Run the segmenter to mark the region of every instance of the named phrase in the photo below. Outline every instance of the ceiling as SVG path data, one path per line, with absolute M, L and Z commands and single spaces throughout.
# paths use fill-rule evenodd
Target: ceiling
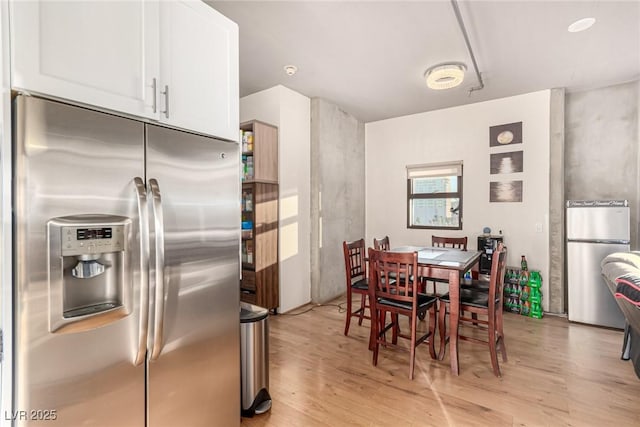
M 485 88 L 468 93 L 479 84 L 450 0 L 426 1 L 353 1 L 331 2 L 290 1 L 286 2 L 264 1 L 207 1 L 215 8 L 238 24 L 240 31 L 240 95 L 244 96 L 281 84 L 307 96 L 327 99 L 364 122 L 368 122 L 558 87 L 565 87 L 569 91 L 578 91 L 640 79 L 640 0 L 634 1 L 462 1 L 458 3 Z M 464 82 L 459 87 L 443 91 L 430 90 L 425 86 L 424 73 L 429 67 L 449 61 L 462 62 L 467 66 Z M 567 26 L 584 17 L 594 17 L 598 21 L 588 31 L 568 33 Z M 282 67 L 289 64 L 297 65 L 298 71 L 294 76 L 287 76 Z

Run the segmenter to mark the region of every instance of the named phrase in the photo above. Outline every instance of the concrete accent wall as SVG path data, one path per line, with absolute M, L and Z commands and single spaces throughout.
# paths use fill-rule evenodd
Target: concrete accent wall
M 564 126 L 565 116 L 565 89 L 552 89 L 550 103 L 550 148 L 549 209 L 549 305 L 547 310 L 552 313 L 565 313 L 565 286 L 564 273 L 565 269 L 564 256 L 564 188 L 564 156 L 565 146 L 564 142 L 565 130 Z
M 355 240 L 365 237 L 365 149 L 364 124 L 335 105 L 321 98 L 312 98 L 311 103 L 311 297 L 314 303 L 324 303 L 345 292 L 345 278 L 342 245 L 343 240 Z
M 310 302 L 310 126 L 310 99 L 283 86 L 279 85 L 272 88 L 241 98 L 240 103 L 240 122 L 255 119 L 278 126 L 279 132 L 279 249 L 280 273 L 280 290 L 279 311 L 286 312 Z
M 588 91 L 567 94 L 566 104 L 565 177 L 565 195 L 567 200 L 586 199 L 626 199 L 630 201 L 631 221 L 631 248 L 638 250 L 640 241 L 638 234 L 639 208 L 640 201 L 639 194 L 639 153 L 640 140 L 638 128 L 639 115 L 640 81 L 627 83 Z

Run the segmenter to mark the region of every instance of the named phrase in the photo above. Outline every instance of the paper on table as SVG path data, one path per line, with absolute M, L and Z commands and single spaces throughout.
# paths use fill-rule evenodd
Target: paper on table
M 439 265 L 446 266 L 450 266 L 455 267 L 460 266 L 460 262 L 448 261 L 443 261 L 439 263 Z
M 446 253 L 443 251 L 424 250 L 418 252 L 418 258 L 430 259 L 434 259 L 441 255 L 441 254 Z

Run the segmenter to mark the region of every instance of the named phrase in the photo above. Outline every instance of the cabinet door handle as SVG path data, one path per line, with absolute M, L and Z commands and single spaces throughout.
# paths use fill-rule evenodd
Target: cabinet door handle
M 153 77 L 152 81 L 153 101 L 153 106 L 152 110 L 154 114 L 157 112 L 157 79 Z
M 166 90 L 159 92 L 165 96 L 165 110 L 160 113 L 164 113 L 167 119 L 169 118 L 169 90 L 168 85 L 165 85 L 165 89 Z

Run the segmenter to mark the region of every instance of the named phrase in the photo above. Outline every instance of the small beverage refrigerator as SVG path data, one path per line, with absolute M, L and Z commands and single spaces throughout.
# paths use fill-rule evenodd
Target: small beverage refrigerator
M 503 242 L 503 236 L 480 235 L 477 239 L 477 250 L 482 252 L 479 262 L 479 274 L 485 274 L 487 275 L 491 273 L 492 256 L 497 247 L 500 242 Z

